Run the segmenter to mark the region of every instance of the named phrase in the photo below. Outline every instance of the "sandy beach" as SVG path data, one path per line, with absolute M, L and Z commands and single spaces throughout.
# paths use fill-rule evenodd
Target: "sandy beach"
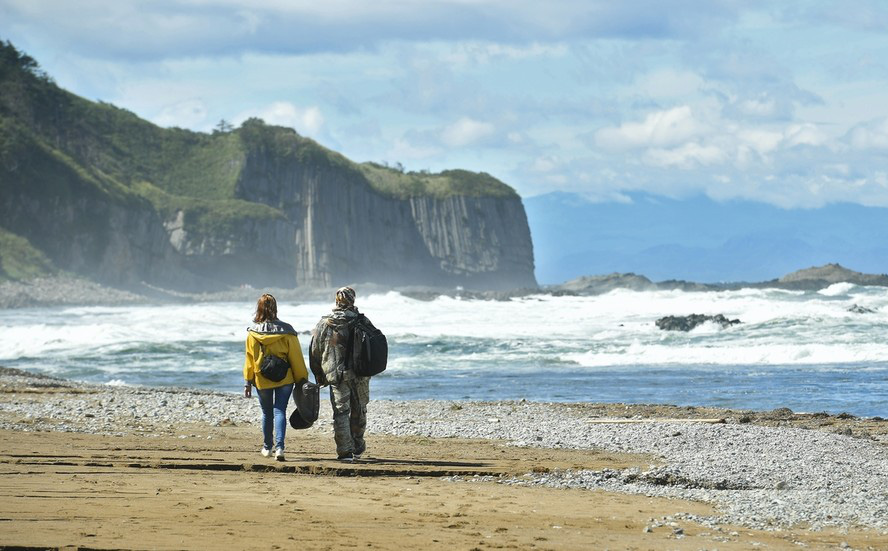
M 358 548 L 547 549 L 888 549 L 888 534 L 877 504 L 887 491 L 880 474 L 855 491 L 876 497 L 852 508 L 874 507 L 871 517 L 860 511 L 831 525 L 816 520 L 785 525 L 778 516 L 765 528 L 753 509 L 736 524 L 712 501 L 659 496 L 629 488 L 640 479 L 664 478 L 677 452 L 654 444 L 648 454 L 617 450 L 629 444 L 578 447 L 556 424 L 581 418 L 583 435 L 605 429 L 627 432 L 665 428 L 673 441 L 687 435 L 705 439 L 708 430 L 781 431 L 827 447 L 834 441 L 847 448 L 846 461 L 871 469 L 887 452 L 888 423 L 877 419 L 654 406 L 575 404 L 370 403 L 369 453 L 353 465 L 335 461 L 328 406 L 323 402 L 321 418 L 312 430 L 288 432 L 287 461 L 281 463 L 259 456 L 258 406 L 236 395 L 175 389 L 142 389 L 88 385 L 0 370 L 0 429 L 2 477 L 0 481 L 0 544 L 3 548 L 178 549 Z M 746 491 L 756 500 L 761 491 L 805 491 L 795 478 L 751 488 L 708 486 L 704 479 L 679 481 L 675 470 L 672 483 L 689 491 Z M 540 406 L 556 411 L 546 433 L 520 440 L 514 431 L 539 413 Z M 584 477 L 621 480 L 615 487 L 560 483 Z M 477 429 L 482 438 L 463 438 L 456 434 Z M 716 444 L 697 440 L 700 449 Z M 819 461 L 831 452 L 823 447 Z

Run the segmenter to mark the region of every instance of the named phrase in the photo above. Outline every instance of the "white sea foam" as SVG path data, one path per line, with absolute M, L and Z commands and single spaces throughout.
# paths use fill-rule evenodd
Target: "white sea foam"
M 713 364 L 777 365 L 879 362 L 888 358 L 888 342 L 883 337 L 888 329 L 888 288 L 836 284 L 818 293 L 764 289 L 713 292 L 654 291 L 642 292 L 619 290 L 595 297 L 561 297 L 538 295 L 502 301 L 484 301 L 442 297 L 427 302 L 392 293 L 360 297 L 358 305 L 391 340 L 395 365 L 420 370 L 433 358 L 419 358 L 424 347 L 440 355 L 440 346 L 446 346 L 447 361 L 471 363 L 475 367 L 505 359 L 550 358 L 588 367 L 614 365 Z M 253 303 L 220 303 L 173 306 L 139 306 L 0 311 L 0 361 L 9 362 L 29 358 L 103 357 L 127 352 L 176 358 L 213 349 L 237 362 L 254 307 Z M 660 316 L 693 314 L 726 315 L 743 323 L 725 328 L 708 323 L 688 333 L 663 332 L 653 324 Z M 328 302 L 279 304 L 280 317 L 304 333 L 331 309 Z M 848 311 L 854 303 L 876 311 L 862 315 Z M 213 370 L 213 365 L 194 359 L 193 370 Z M 410 355 L 398 357 L 398 346 L 412 347 Z M 301 335 L 303 349 L 307 349 L 307 336 Z
M 796 345 L 780 344 L 753 346 L 741 344 L 712 346 L 700 345 L 667 346 L 654 344 L 642 345 L 636 343 L 623 349 L 563 354 L 562 359 L 588 367 L 619 366 L 672 365 L 802 365 L 879 362 L 885 360 L 885 346 L 875 345 L 863 346 L 852 350 L 836 345 Z
M 857 287 L 855 284 L 847 282 L 841 282 L 833 284 L 826 288 L 817 292 L 820 294 L 826 296 L 840 296 L 849 294 L 854 289 Z

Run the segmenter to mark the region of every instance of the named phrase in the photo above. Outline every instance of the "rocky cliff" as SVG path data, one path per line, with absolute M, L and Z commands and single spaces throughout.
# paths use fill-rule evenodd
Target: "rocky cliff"
M 632 273 L 618 273 L 596 276 L 583 276 L 558 285 L 544 287 L 543 291 L 555 294 L 582 295 L 598 295 L 618 289 L 626 289 L 636 291 L 667 290 L 679 290 L 687 292 L 722 291 L 745 289 L 766 289 L 770 288 L 809 291 L 818 291 L 837 283 L 845 282 L 863 286 L 877 286 L 888 287 L 888 274 L 869 274 L 858 272 L 845 268 L 838 264 L 832 263 L 823 266 L 808 268 L 796 271 L 774 280 L 759 282 L 700 283 L 678 280 L 672 280 L 653 282 L 646 277 Z M 856 306 L 851 311 L 865 314 L 867 309 Z
M 823 266 L 804 269 L 793 272 L 782 277 L 778 280 L 779 284 L 824 287 L 835 283 L 846 282 L 858 285 L 888 286 L 888 275 L 882 274 L 867 274 L 848 269 L 836 263 L 831 263 Z
M 105 283 L 128 286 L 148 284 L 194 291 L 246 284 L 256 287 L 336 286 L 347 283 L 453 286 L 481 289 L 505 289 L 536 286 L 530 233 L 521 199 L 511 188 L 487 175 L 452 170 L 436 174 L 407 172 L 373 164 L 357 164 L 290 130 L 251 119 L 237 129 L 207 134 L 157 127 L 111 105 L 90 102 L 56 87 L 31 59 L 8 44 L 0 43 L 0 230 L 20 237 L 59 268 Z M 4 277 L 3 258 L 13 253 L 0 250 L 0 277 Z

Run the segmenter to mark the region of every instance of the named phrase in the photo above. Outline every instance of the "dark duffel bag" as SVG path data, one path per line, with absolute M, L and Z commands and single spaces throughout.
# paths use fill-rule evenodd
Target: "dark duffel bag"
M 290 426 L 295 429 L 305 429 L 311 427 L 318 417 L 319 411 L 319 394 L 320 386 L 305 380 L 304 382 L 295 386 L 293 394 L 293 399 L 296 407 L 289 417 Z

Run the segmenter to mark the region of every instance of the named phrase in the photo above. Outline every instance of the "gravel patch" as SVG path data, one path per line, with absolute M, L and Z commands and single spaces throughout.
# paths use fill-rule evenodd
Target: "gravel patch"
M 734 422 L 722 424 L 651 422 L 620 424 L 592 423 L 593 416 L 574 405 L 525 402 L 372 401 L 368 412 L 368 432 L 405 436 L 477 438 L 504 440 L 514 446 L 584 449 L 646 454 L 662 459 L 644 469 L 590 471 L 572 470 L 535 473 L 495 481 L 509 485 L 602 490 L 703 501 L 718 506 L 721 516 L 689 519 L 713 526 L 727 522 L 765 530 L 803 525 L 813 528 L 862 526 L 888 532 L 888 447 L 883 442 L 827 432 L 788 427 L 773 427 Z M 234 394 L 170 388 L 121 387 L 76 383 L 4 369 L 0 373 L 0 428 L 13 430 L 82 432 L 111 435 L 132 434 L 155 435 L 188 432 L 181 424 L 239 425 L 259 423 L 257 402 Z M 322 405 L 320 419 L 311 430 L 330 431 L 330 408 Z
M 0 309 L 51 306 L 94 305 L 96 304 L 113 305 L 137 304 L 146 302 L 145 297 L 128 291 L 107 287 L 91 281 L 73 276 L 61 275 L 36 278 L 26 281 L 0 281 Z
M 878 441 L 804 429 L 735 424 L 644 423 L 630 424 L 599 424 L 561 404 L 521 403 L 512 402 L 489 404 L 438 402 L 389 403 L 382 407 L 375 403 L 369 422 L 373 431 L 402 435 L 421 435 L 431 437 L 494 438 L 509 440 L 513 445 L 604 450 L 660 456 L 666 465 L 620 471 L 557 471 L 501 480 L 504 484 L 593 489 L 696 500 L 716 504 L 724 513 L 717 518 L 699 519 L 711 524 L 728 523 L 763 529 L 807 525 L 812 528 L 862 526 L 888 531 L 888 447 Z

